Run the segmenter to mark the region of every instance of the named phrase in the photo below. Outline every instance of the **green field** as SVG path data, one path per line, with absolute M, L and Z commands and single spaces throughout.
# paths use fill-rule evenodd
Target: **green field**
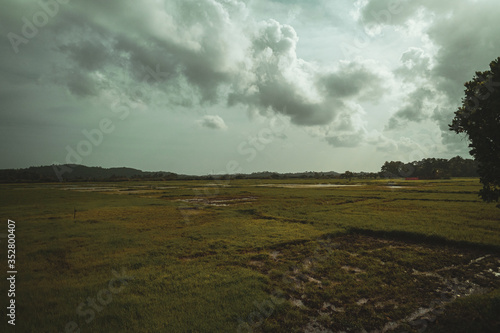
M 477 196 L 480 185 L 477 179 L 462 179 L 427 181 L 314 179 L 297 181 L 256 180 L 194 181 L 0 185 L 0 209 L 4 227 L 0 230 L 3 258 L 6 267 L 7 218 L 16 221 L 16 332 L 199 332 L 352 332 L 373 331 L 500 332 L 500 210 L 492 204 L 484 204 Z M 3 309 L 7 307 L 6 278 L 1 283 Z M 13 331 L 4 315 L 2 325 Z

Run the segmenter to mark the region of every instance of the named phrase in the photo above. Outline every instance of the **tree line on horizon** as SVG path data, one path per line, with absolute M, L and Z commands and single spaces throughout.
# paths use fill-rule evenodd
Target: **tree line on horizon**
M 395 161 L 385 162 L 381 169 L 381 177 L 386 178 L 408 178 L 431 179 L 445 179 L 453 177 L 478 177 L 478 162 L 471 159 L 465 159 L 459 156 L 457 156 L 448 160 L 440 158 L 426 158 L 422 160 L 408 163 L 404 163 L 400 161 Z
M 180 180 L 206 180 L 229 179 L 343 179 L 361 178 L 363 179 L 402 178 L 439 179 L 454 177 L 478 177 L 478 165 L 476 161 L 457 156 L 448 160 L 440 158 L 428 158 L 418 161 L 407 163 L 399 161 L 388 161 L 383 164 L 380 172 L 360 172 L 356 173 L 348 171 L 342 173 L 332 172 L 316 172 L 282 173 L 265 171 L 248 174 L 224 175 L 207 175 L 203 176 L 185 175 L 168 172 L 147 172 L 130 168 L 115 168 L 89 167 L 81 165 L 71 165 L 65 166 L 72 171 L 64 174 L 62 180 L 74 182 L 101 181 L 115 182 L 132 180 L 157 181 Z M 0 170 L 0 183 L 33 182 L 57 182 L 61 181 L 53 166 L 38 166 L 22 169 L 8 169 Z

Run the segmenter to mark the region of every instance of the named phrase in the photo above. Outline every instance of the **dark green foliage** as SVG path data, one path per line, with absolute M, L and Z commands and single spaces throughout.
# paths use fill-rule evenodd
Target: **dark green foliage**
M 458 155 L 448 160 L 439 158 L 427 158 L 420 161 L 414 161 L 406 164 L 400 161 L 395 161 L 385 162 L 381 169 L 381 176 L 387 178 L 414 177 L 418 177 L 422 179 L 444 179 L 452 177 L 478 177 L 477 170 L 478 166 L 476 161 L 469 159 L 464 159 Z
M 344 179 L 348 179 L 350 182 L 353 177 L 354 177 L 354 173 L 350 171 L 345 171 L 347 172 L 343 173 L 340 177 Z
M 123 167 L 115 168 L 90 167 L 82 165 L 69 164 L 62 165 L 40 166 L 34 166 L 22 169 L 4 169 L 0 170 L 0 183 L 19 183 L 28 182 L 32 183 L 49 182 L 76 182 L 93 181 L 119 182 L 131 180 L 150 181 L 196 180 L 203 180 L 216 181 L 221 185 L 226 182 L 236 179 L 322 179 L 337 178 L 339 173 L 333 171 L 325 172 L 314 172 L 280 173 L 264 171 L 248 174 L 226 175 L 188 175 L 162 171 L 154 172 L 143 171 L 136 169 Z
M 450 126 L 450 130 L 460 133 L 465 133 L 470 141 L 469 147 L 471 148 L 470 153 L 478 163 L 478 171 L 483 188 L 479 193 L 480 197 L 487 202 L 499 201 L 500 193 L 500 57 L 490 63 L 490 71 L 477 72 L 473 79 L 465 84 L 466 88 L 462 106 L 455 112 L 455 116 Z

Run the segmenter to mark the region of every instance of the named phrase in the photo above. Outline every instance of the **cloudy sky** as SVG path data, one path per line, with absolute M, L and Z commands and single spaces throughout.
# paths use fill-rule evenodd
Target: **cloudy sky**
M 430 157 L 468 156 L 467 140 L 447 130 L 463 94 L 463 85 L 476 71 L 488 69 L 489 62 L 500 56 L 500 2 L 496 0 L 287 0 L 107 0 L 5 0 L 0 11 L 0 168 L 19 168 L 31 166 L 70 163 L 108 167 L 120 166 L 194 174 L 267 171 L 289 172 L 308 171 L 378 171 L 385 160 L 412 161 Z

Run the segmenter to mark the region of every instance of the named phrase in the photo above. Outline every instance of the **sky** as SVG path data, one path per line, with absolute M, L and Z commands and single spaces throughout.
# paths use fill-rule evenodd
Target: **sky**
M 289 172 L 316 171 L 379 171 L 385 160 L 409 162 L 426 158 L 469 157 L 466 138 L 447 129 L 464 95 L 464 83 L 472 79 L 474 72 L 488 70 L 490 62 L 500 56 L 500 2 L 496 0 L 288 0 L 107 0 L 5 0 L 0 15 L 0 169 L 70 163 L 107 167 L 132 167 L 147 171 L 167 171 L 186 174 L 248 173 L 262 171 Z

